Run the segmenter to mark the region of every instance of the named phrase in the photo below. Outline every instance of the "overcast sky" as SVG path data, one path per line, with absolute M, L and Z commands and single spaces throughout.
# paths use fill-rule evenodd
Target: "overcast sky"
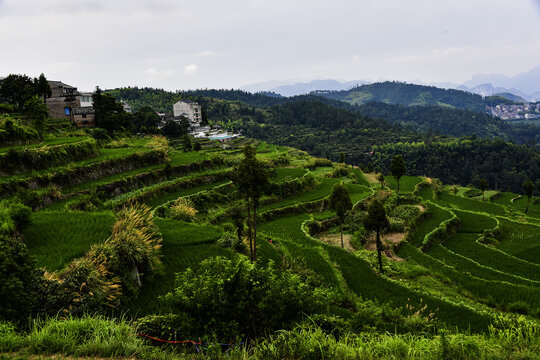
M 62 80 L 82 90 L 91 90 L 97 85 L 103 88 L 126 86 L 146 86 L 170 89 L 207 88 L 237 88 L 245 84 L 278 79 L 308 80 L 332 78 L 344 80 L 378 79 L 465 82 L 475 73 L 497 73 L 512 75 L 527 71 L 540 64 L 540 0 L 283 0 L 8 0 L 0 0 L 0 77 L 16 72 L 36 76 L 43 71 L 50 80 Z

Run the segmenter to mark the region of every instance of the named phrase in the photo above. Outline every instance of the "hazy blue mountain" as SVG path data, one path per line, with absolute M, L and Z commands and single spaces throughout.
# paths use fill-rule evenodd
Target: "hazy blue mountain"
M 523 103 L 528 102 L 528 101 L 521 97 L 517 95 L 513 94 L 509 92 L 500 92 L 502 93 L 497 93 L 492 95 L 497 96 L 516 102 L 520 102 Z
M 321 90 L 328 90 L 332 91 L 343 90 L 347 90 L 353 87 L 369 83 L 368 81 L 362 80 L 344 81 L 344 82 L 332 79 L 327 79 L 323 80 L 315 80 L 308 82 L 300 82 L 275 85 L 278 81 L 272 81 L 247 85 L 241 87 L 242 90 L 253 92 L 273 92 L 285 96 L 293 96 L 307 94 L 314 91 Z
M 530 95 L 524 93 L 518 90 L 513 88 L 509 89 L 502 87 L 495 87 L 491 84 L 480 84 L 480 85 L 470 88 L 463 86 L 458 87 L 459 90 L 467 91 L 484 96 L 492 96 L 497 94 L 508 93 L 521 98 L 527 101 L 531 100 L 530 99 Z
M 494 87 L 501 87 L 507 89 L 514 89 L 519 92 L 529 95 L 540 91 L 540 64 L 527 72 L 524 72 L 511 77 L 500 74 L 475 74 L 472 79 L 463 84 L 466 87 L 470 89 L 485 84 L 490 84 Z M 509 92 L 511 92 L 515 94 L 514 90 Z M 522 94 L 516 94 L 522 96 Z

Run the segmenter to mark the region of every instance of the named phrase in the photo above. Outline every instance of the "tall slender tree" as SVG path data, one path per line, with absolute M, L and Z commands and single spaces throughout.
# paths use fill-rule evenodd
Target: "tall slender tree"
M 388 228 L 389 223 L 383 203 L 375 198 L 370 204 L 368 208 L 368 212 L 364 219 L 364 226 L 367 230 L 376 232 L 376 245 L 378 254 L 378 258 L 379 266 L 380 273 L 383 273 L 383 270 L 381 253 L 383 249 L 381 240 L 380 239 L 380 232 Z
M 481 180 L 480 178 L 479 185 L 481 192 L 482 190 L 483 201 L 485 201 L 485 190 L 486 190 L 488 186 L 487 182 L 483 177 Z
M 52 96 L 52 92 L 50 86 L 50 85 L 45 76 L 42 72 L 39 77 L 38 79 L 34 78 L 34 83 L 36 87 L 36 91 L 38 95 L 39 96 L 43 98 L 43 101 L 46 105 L 46 99 L 51 97 Z
M 400 187 L 400 179 L 406 172 L 407 171 L 405 163 L 403 158 L 402 155 L 395 155 L 391 162 L 390 169 L 390 170 L 397 183 L 397 193 L 399 193 Z
M 376 176 L 376 177 L 380 184 L 381 189 L 385 188 L 384 187 L 384 181 L 385 181 L 383 173 L 378 173 Z
M 528 212 L 530 204 L 530 201 L 535 188 L 535 186 L 533 182 L 529 179 L 522 184 L 522 188 L 528 198 L 527 206 L 525 212 L 526 213 Z
M 250 243 L 250 252 L 251 262 L 256 261 L 257 218 L 257 211 L 260 197 L 266 192 L 269 187 L 269 171 L 264 163 L 256 159 L 256 150 L 251 145 L 247 145 L 244 149 L 244 159 L 235 168 L 233 172 L 233 181 L 237 187 L 240 193 L 242 193 L 246 199 L 248 214 L 247 220 L 248 224 L 248 236 Z
M 339 218 L 340 224 L 341 248 L 344 248 L 343 235 L 343 224 L 345 220 L 346 213 L 352 208 L 352 203 L 350 197 L 348 188 L 342 183 L 334 185 L 333 190 L 330 197 L 330 209 L 334 210 Z

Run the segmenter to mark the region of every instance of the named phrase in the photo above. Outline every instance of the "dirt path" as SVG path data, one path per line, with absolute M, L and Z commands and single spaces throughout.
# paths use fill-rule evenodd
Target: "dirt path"
M 403 240 L 405 233 L 388 233 L 381 236 L 382 243 L 386 249 L 383 252 L 386 257 L 395 261 L 403 261 L 403 259 L 394 254 L 389 248 L 388 243 L 396 244 Z M 371 251 L 376 251 L 376 237 L 373 233 L 368 239 L 368 241 L 365 246 L 365 249 Z
M 340 234 L 321 233 L 314 237 L 323 242 L 334 246 L 341 247 L 341 238 Z M 353 251 L 355 250 L 350 243 L 351 235 L 347 234 L 343 235 L 344 248 L 349 251 Z

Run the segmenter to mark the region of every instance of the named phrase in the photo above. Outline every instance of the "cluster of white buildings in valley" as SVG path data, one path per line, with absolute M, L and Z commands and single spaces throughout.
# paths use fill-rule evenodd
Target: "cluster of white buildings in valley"
M 189 100 L 181 100 L 173 105 L 173 120 L 180 121 L 185 118 L 190 122 L 190 134 L 198 138 L 207 138 L 215 140 L 219 140 L 223 142 L 231 140 L 240 136 L 240 134 L 231 134 L 216 127 L 212 128 L 202 125 L 202 106 L 196 102 Z
M 536 119 L 540 118 L 540 103 L 525 103 L 523 104 L 503 105 L 503 104 L 491 107 L 486 107 L 487 113 L 495 117 L 498 117 L 503 120 L 519 120 Z

